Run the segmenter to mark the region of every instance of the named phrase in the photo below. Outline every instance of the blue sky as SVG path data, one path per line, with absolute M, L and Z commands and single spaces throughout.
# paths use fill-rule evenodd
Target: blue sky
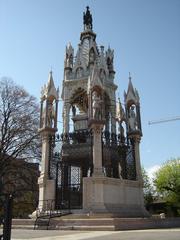
M 143 135 L 141 146 L 141 160 L 143 165 L 148 169 L 161 164 L 169 158 L 180 156 L 180 121 L 171 122 L 153 125 L 149 126 L 147 121 L 176 116 L 180 116 L 180 4 L 180 0 L 86 0 L 0 0 L 0 77 L 6 76 L 11 78 L 17 83 L 23 86 L 32 94 L 39 98 L 41 88 L 47 81 L 49 71 L 52 67 L 55 84 L 61 88 L 63 76 L 63 67 L 65 48 L 66 44 L 70 41 L 76 50 L 79 42 L 80 33 L 83 29 L 83 25 L 82 16 L 86 6 L 89 5 L 93 18 L 93 28 L 97 35 L 97 44 L 104 45 L 106 49 L 110 45 L 115 51 L 115 66 L 116 74 L 115 81 L 119 88 L 117 92 L 123 102 L 123 91 L 127 90 L 128 82 L 128 72 L 131 72 L 133 85 L 138 89 L 141 100 L 141 108 Z M 61 118 L 61 111 L 58 116 Z

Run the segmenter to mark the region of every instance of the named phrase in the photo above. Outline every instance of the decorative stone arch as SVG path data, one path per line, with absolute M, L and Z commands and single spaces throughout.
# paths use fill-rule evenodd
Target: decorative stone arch
M 56 129 L 57 127 L 57 116 L 58 104 L 58 100 L 55 96 L 51 94 L 52 95 L 47 96 L 43 95 L 41 98 L 41 102 L 40 119 L 40 129 L 45 127 L 52 128 Z
M 66 63 L 66 67 L 73 68 L 73 54 L 72 53 L 68 54 L 70 53 L 66 53 L 66 60 L 65 58 Z
M 138 118 L 138 113 L 137 106 L 138 106 L 137 102 L 136 102 L 132 99 L 130 100 L 126 103 L 126 110 L 127 126 L 128 132 L 135 131 L 139 129 Z
M 81 111 L 85 113 L 87 113 L 88 109 L 88 98 L 86 90 L 80 87 L 76 89 L 75 89 L 73 93 L 70 98 L 70 102 L 71 106 L 76 105 L 79 109 Z
M 108 56 L 106 61 L 108 70 L 111 71 L 113 71 L 113 58 L 109 56 Z
M 74 55 L 70 54 L 69 58 L 69 62 L 71 69 L 73 66 L 73 56 Z

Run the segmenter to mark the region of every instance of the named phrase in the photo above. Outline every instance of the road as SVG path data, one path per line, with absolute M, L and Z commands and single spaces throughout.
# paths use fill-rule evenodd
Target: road
M 12 240 L 25 240 L 29 239 L 38 240 L 89 240 L 157 240 L 155 239 L 162 240 L 180 240 L 180 228 L 176 229 L 160 229 L 142 230 L 120 231 L 72 231 L 50 230 L 33 230 L 13 229 L 12 232 Z

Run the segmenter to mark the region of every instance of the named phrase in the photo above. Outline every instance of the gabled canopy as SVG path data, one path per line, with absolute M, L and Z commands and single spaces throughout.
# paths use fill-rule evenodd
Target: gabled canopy
M 127 106 L 128 105 L 135 104 L 135 105 L 139 104 L 139 96 L 138 92 L 133 86 L 130 75 L 129 77 L 129 81 L 127 93 L 125 91 L 124 94 L 124 100 Z
M 41 95 L 41 99 L 51 99 L 55 100 L 54 99 L 58 100 L 59 96 L 59 88 L 56 89 L 54 83 L 52 73 L 52 71 L 50 71 L 48 81 L 46 85 L 44 85 L 43 89 L 42 87 Z

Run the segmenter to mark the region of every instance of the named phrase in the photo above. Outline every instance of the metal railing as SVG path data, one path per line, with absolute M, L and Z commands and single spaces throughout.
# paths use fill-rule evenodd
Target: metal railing
M 57 207 L 57 203 L 53 200 L 49 199 L 50 200 L 45 200 L 39 201 L 39 205 L 37 209 L 36 210 L 36 219 L 34 225 L 34 230 L 39 226 L 45 226 L 47 230 L 48 230 L 50 223 L 51 218 L 58 217 L 62 217 L 60 216 L 71 214 L 71 213 L 70 209 L 68 209 L 64 210 L 62 204 L 58 204 L 60 205 Z

